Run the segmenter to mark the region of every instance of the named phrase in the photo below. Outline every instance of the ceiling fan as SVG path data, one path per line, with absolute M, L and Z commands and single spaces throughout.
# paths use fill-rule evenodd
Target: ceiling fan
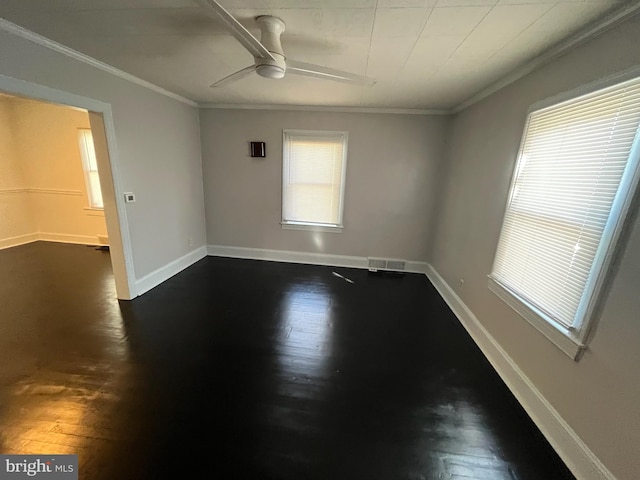
M 248 76 L 254 72 L 265 78 L 278 79 L 283 78 L 288 73 L 342 82 L 354 85 L 371 86 L 375 84 L 375 80 L 370 78 L 330 68 L 298 61 L 286 57 L 281 44 L 280 36 L 285 30 L 285 24 L 283 20 L 277 17 L 268 15 L 258 16 L 256 22 L 261 31 L 261 41 L 257 40 L 245 27 L 215 0 L 203 0 L 203 4 L 220 17 L 229 31 L 254 58 L 254 64 L 246 67 L 213 83 L 210 87 L 221 87 L 230 83 Z

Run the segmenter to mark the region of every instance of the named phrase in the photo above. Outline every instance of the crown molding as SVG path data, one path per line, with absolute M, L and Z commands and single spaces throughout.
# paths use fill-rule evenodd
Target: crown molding
M 520 79 L 564 54 L 570 50 L 592 39 L 618 24 L 640 12 L 640 1 L 626 4 L 592 23 L 516 69 L 506 76 L 451 109 L 423 109 L 334 106 L 250 104 L 224 104 L 204 102 L 198 103 L 119 69 L 29 30 L 0 17 L 0 31 L 4 31 L 93 67 L 160 94 L 191 106 L 207 109 L 279 110 L 283 111 L 307 111 L 322 112 L 415 115 L 447 115 L 456 114 Z
M 628 3 L 593 22 L 536 57 L 517 68 L 508 75 L 489 86 L 453 108 L 451 113 L 457 113 L 465 109 L 518 80 L 537 69 L 547 64 L 571 50 L 583 44 L 636 14 L 640 13 L 640 2 Z
M 389 108 L 359 107 L 337 106 L 290 105 L 246 104 L 228 104 L 206 103 L 200 103 L 198 108 L 205 109 L 230 109 L 253 110 L 265 110 L 298 111 L 328 112 L 337 113 L 358 113 L 381 114 L 425 115 L 451 115 L 453 111 L 445 109 L 423 109 Z
M 4 19 L 0 17 L 0 31 L 4 31 L 98 69 L 102 70 L 115 76 L 191 106 L 207 109 L 237 109 L 260 110 L 280 110 L 355 113 L 422 115 L 449 115 L 453 111 L 446 109 L 421 109 L 399 108 L 387 108 L 332 106 L 295 105 L 227 104 L 205 103 L 197 103 L 187 98 L 167 90 L 159 86 L 135 76 L 80 52 Z
M 197 103 L 182 96 L 167 90 L 152 83 L 135 76 L 68 47 L 11 22 L 0 17 L 0 30 L 4 31 L 61 54 L 80 62 L 101 70 L 120 78 L 191 106 L 198 107 Z

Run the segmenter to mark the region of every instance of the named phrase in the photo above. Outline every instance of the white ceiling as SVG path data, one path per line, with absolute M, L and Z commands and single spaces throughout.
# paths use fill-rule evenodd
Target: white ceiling
M 373 77 L 378 81 L 374 87 L 358 87 L 329 81 L 290 75 L 281 80 L 270 80 L 253 75 L 218 89 L 208 88 L 211 83 L 252 63 L 252 57 L 197 0 L 1 0 L 0 14 L 3 18 L 187 98 L 201 103 L 303 105 L 425 109 L 444 109 L 456 106 L 621 3 L 615 0 L 572 1 L 530 0 L 219 0 L 226 8 L 259 38 L 253 19 L 258 15 L 269 14 L 281 17 L 287 25 L 282 41 L 286 55 L 292 58 Z

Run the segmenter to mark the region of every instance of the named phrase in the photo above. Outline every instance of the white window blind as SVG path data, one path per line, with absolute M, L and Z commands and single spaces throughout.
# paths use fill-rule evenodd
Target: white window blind
M 79 129 L 79 143 L 85 178 L 89 203 L 90 208 L 102 209 L 104 208 L 97 165 L 97 161 L 95 151 L 91 130 L 87 129 Z
M 596 292 L 596 279 L 612 246 L 613 230 L 619 228 L 622 199 L 627 198 L 635 186 L 628 180 L 636 170 L 637 154 L 634 150 L 640 117 L 640 78 L 530 113 L 525 130 L 491 277 L 496 282 L 544 316 L 545 320 L 569 331 L 582 327 L 590 303 Z
M 283 138 L 283 224 L 312 224 L 338 227 L 342 225 L 342 209 L 347 147 L 347 132 L 322 132 L 285 130 Z

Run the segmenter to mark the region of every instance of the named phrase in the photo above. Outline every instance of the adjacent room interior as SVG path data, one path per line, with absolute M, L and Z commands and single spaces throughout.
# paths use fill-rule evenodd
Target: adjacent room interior
M 80 478 L 324 478 L 633 479 L 639 478 L 640 328 L 640 188 L 640 2 L 502 1 L 433 1 L 258 2 L 234 0 L 105 1 L 82 7 L 70 0 L 44 4 L 14 0 L 3 2 L 0 24 L 0 398 L 0 454 L 77 455 Z
M 2 95 L 0 106 L 3 139 L 2 186 L 3 212 L 0 239 L 2 249 L 37 240 L 67 242 L 90 245 L 109 245 L 96 159 L 88 112 L 80 110 L 7 95 Z

